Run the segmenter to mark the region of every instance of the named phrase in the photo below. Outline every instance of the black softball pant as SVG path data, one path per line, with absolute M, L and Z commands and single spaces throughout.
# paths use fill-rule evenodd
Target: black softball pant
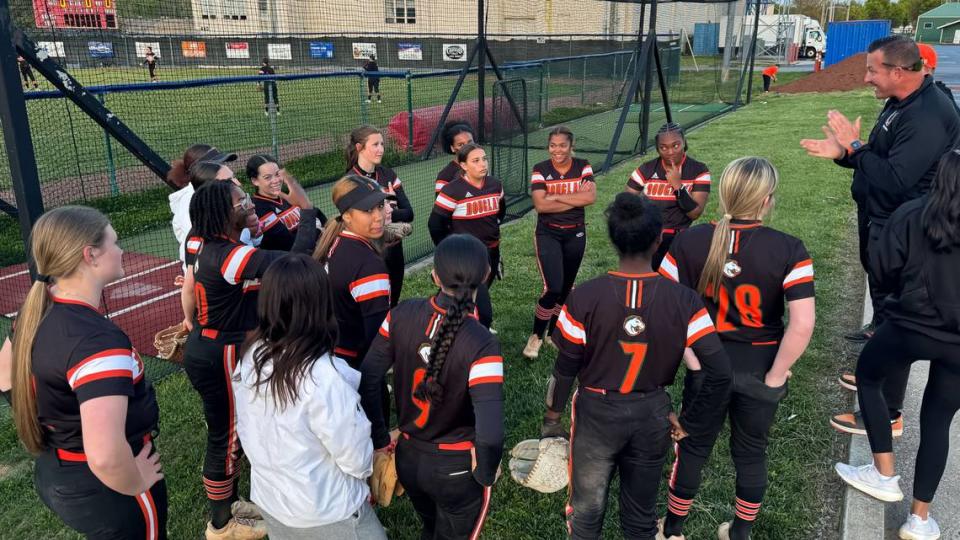
M 37 458 L 34 473 L 35 485 L 40 499 L 68 526 L 92 540 L 166 540 L 167 504 L 167 491 L 164 479 L 158 482 L 147 491 L 135 497 L 121 494 L 107 487 L 92 472 L 86 462 L 62 461 L 53 449 L 44 450 Z
M 498 245 L 497 247 L 488 247 L 488 258 L 490 269 L 490 274 L 486 282 L 482 284 L 478 287 L 476 298 L 476 306 L 479 320 L 487 329 L 492 326 L 494 316 L 491 296 L 489 290 L 496 278 L 500 262 L 500 249 Z
M 772 366 L 780 344 L 762 345 L 725 341 L 724 346 L 733 367 L 733 386 L 729 401 L 726 406 L 730 424 L 730 450 L 736 473 L 736 490 L 735 513 L 738 518 L 751 522 L 756 519 L 768 484 L 767 449 L 769 437 L 779 403 L 787 394 L 787 387 L 773 388 L 767 386 L 764 381 L 766 374 Z M 675 462 L 669 483 L 668 510 L 680 516 L 686 515 L 700 486 L 703 468 L 722 428 L 721 422 L 706 433 L 692 433 L 675 445 Z M 689 406 L 702 384 L 702 373 L 688 371 L 683 394 L 683 406 Z
M 915 360 L 927 359 L 931 361 L 928 381 L 923 396 L 920 415 L 921 440 L 916 458 L 914 489 L 914 499 L 928 503 L 932 501 L 946 466 L 949 449 L 949 430 L 953 419 L 960 407 L 960 345 L 942 342 L 889 321 L 878 327 L 873 338 L 863 347 L 856 369 L 859 402 L 872 452 L 885 453 L 892 452 L 892 438 L 883 387 L 884 380 L 889 374 L 908 369 Z
M 271 104 L 275 105 L 277 111 L 279 111 L 280 107 L 277 84 L 271 80 L 264 83 L 263 89 L 265 110 L 268 111 Z
M 771 76 L 766 75 L 762 75 L 764 92 L 768 92 L 770 88 L 772 80 Z
M 234 331 L 230 336 L 219 335 L 213 336 L 212 331 L 195 328 L 189 336 L 185 346 L 183 366 L 192 385 L 201 397 L 207 429 L 207 444 L 202 472 L 204 485 L 212 514 L 221 518 L 214 520 L 214 526 L 220 527 L 231 503 L 237 499 L 236 484 L 238 480 L 239 467 L 238 462 L 241 455 L 240 441 L 236 429 L 236 416 L 231 379 L 238 360 L 237 355 L 243 335 Z
M 610 482 L 615 471 L 620 475 L 620 519 L 623 537 L 629 539 L 654 539 L 656 535 L 656 502 L 662 470 L 670 444 L 668 415 L 672 409 L 670 396 L 663 389 L 650 393 L 607 393 L 581 388 L 574 396 L 571 423 L 570 489 L 566 512 L 568 529 L 573 539 L 600 539 L 608 499 Z
M 367 78 L 368 96 L 376 93 L 379 97 L 380 93 L 380 78 Z
M 558 229 L 538 224 L 535 234 L 534 243 L 538 264 L 543 284 L 543 292 L 538 300 L 534 318 L 533 333 L 542 338 L 548 330 L 552 332 L 557 317 L 561 308 L 573 286 L 584 255 L 586 244 L 586 232 L 583 226 L 567 229 Z
M 396 448 L 396 464 L 398 477 L 413 505 L 423 525 L 420 540 L 474 540 L 479 537 L 489 509 L 492 488 L 483 486 L 474 479 L 471 469 L 471 453 L 467 450 L 441 450 L 434 445 L 401 437 Z
M 383 256 L 388 272 L 391 290 L 390 297 L 390 303 L 391 307 L 395 307 L 399 301 L 403 285 L 405 272 L 405 259 L 402 242 L 399 242 L 386 248 Z

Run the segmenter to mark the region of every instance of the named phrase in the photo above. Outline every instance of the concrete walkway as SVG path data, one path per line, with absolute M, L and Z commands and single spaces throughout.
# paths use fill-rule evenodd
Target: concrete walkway
M 901 487 L 905 494 L 905 499 L 898 503 L 886 504 L 871 498 L 852 488 L 848 488 L 845 502 L 842 538 L 846 540 L 892 540 L 898 538 L 898 529 L 909 515 L 912 496 L 914 465 L 920 440 L 919 416 L 921 403 L 928 376 L 929 362 L 922 361 L 913 363 L 904 408 L 904 436 L 894 440 L 894 450 L 897 461 L 897 469 L 901 477 Z M 955 419 L 952 425 L 948 463 L 931 508 L 931 514 L 941 527 L 942 539 L 960 540 L 960 420 Z M 937 46 L 938 62 L 936 77 L 953 89 L 956 98 L 960 98 L 960 47 Z M 870 463 L 872 459 L 866 437 L 853 436 L 851 444 L 850 462 L 856 465 Z M 873 314 L 869 302 L 865 300 L 864 321 L 868 321 Z

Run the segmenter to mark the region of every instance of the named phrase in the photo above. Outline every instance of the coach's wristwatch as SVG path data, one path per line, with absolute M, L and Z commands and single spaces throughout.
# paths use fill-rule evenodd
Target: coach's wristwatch
M 856 152 L 860 150 L 864 145 L 860 140 L 853 140 L 847 148 L 848 155 L 851 155 Z

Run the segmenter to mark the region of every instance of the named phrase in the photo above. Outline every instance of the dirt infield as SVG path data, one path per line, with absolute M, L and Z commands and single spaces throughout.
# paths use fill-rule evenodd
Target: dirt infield
M 863 81 L 866 67 L 866 53 L 860 53 L 846 59 L 819 72 L 814 73 L 783 86 L 774 88 L 775 92 L 784 93 L 829 92 L 857 90 L 866 86 Z

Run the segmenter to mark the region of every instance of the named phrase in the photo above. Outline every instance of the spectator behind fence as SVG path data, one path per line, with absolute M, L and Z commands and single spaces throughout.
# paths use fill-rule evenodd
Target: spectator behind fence
M 370 423 L 360 408 L 360 374 L 333 353 L 338 333 L 329 278 L 322 265 L 305 255 L 291 255 L 275 261 L 263 276 L 257 311 L 259 322 L 233 378 L 239 438 L 251 465 L 251 500 L 259 506 L 271 539 L 323 538 L 328 540 L 365 539 L 387 539 L 368 499 L 371 494 L 366 482 L 374 467 Z
M 371 103 L 372 96 L 375 92 L 377 96 L 377 103 L 382 103 L 380 89 L 380 76 L 367 76 L 368 94 L 366 103 Z M 373 73 L 379 72 L 379 68 L 376 59 L 375 55 L 370 55 L 369 60 L 363 65 L 363 69 L 368 72 Z
M 941 157 L 956 144 L 960 130 L 960 118 L 954 105 L 923 71 L 923 62 L 916 43 L 904 36 L 889 36 L 874 41 L 868 48 L 865 83 L 874 87 L 876 98 L 887 101 L 866 143 L 861 141 L 860 118 L 852 122 L 836 109 L 828 112 L 828 125 L 822 128 L 827 137 L 822 140 L 802 139 L 801 144 L 810 156 L 832 159 L 839 165 L 854 170 L 851 192 L 858 209 L 858 227 L 861 264 L 868 273 L 869 290 L 874 313 L 873 320 L 866 326 L 845 336 L 849 340 L 862 342 L 871 338 L 875 329 L 884 319 L 884 293 L 878 286 L 870 267 L 871 255 L 891 214 L 904 203 L 920 197 L 928 191 Z M 909 370 L 904 369 L 886 378 L 884 393 L 894 431 L 900 434 L 903 425 L 901 412 Z M 830 423 L 838 430 L 854 434 L 866 434 L 860 414 L 849 413 L 835 416 Z M 840 381 L 844 386 L 856 388 L 856 378 L 846 373 Z
M 281 114 L 276 80 L 268 80 L 258 84 L 258 87 L 263 90 L 264 98 L 264 114 L 269 116 L 270 107 L 273 105 L 277 114 Z M 269 58 L 263 58 L 261 66 L 258 72 L 259 75 L 276 75 L 275 68 L 269 64 Z

